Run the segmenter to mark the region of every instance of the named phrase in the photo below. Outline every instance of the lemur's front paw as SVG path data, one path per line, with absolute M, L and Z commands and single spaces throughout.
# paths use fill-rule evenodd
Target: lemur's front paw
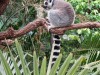
M 48 18 L 46 16 L 45 20 L 46 18 L 46 23 L 49 27 L 50 26 L 50 22 Z
M 46 23 L 49 27 L 50 25 L 50 23 L 46 21 Z
M 45 26 L 48 32 L 49 32 L 52 27 L 50 22 L 47 16 L 46 19 L 46 25 Z
M 49 33 L 50 27 L 51 29 L 50 23 L 46 22 L 45 27 Z

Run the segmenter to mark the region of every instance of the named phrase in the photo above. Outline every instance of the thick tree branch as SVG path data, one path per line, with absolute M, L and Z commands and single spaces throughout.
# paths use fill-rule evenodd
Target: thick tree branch
M 16 38 L 26 34 L 27 33 L 35 29 L 40 26 L 45 24 L 46 20 L 45 22 L 45 19 L 38 19 L 34 21 L 29 23 L 24 27 L 23 28 L 18 30 L 14 30 L 12 27 L 8 28 L 9 29 L 3 32 L 0 32 L 0 40 L 4 40 L 6 38 L 7 39 Z
M 46 22 L 46 20 L 44 19 L 38 19 L 34 21 L 29 23 L 24 27 L 23 28 L 18 30 L 14 30 L 12 27 L 8 28 L 9 29 L 3 32 L 0 32 L 0 40 L 4 40 L 5 38 L 8 39 L 16 38 L 26 34 L 27 33 L 35 29 L 40 26 L 44 26 L 45 29 L 47 25 Z M 71 26 L 59 28 L 51 29 L 50 32 L 53 33 L 61 35 L 64 34 L 65 31 L 68 30 L 78 29 L 85 28 L 100 28 L 100 23 L 98 22 L 87 22 L 85 23 L 80 23 L 71 25 Z
M 65 31 L 70 30 L 76 29 L 89 28 L 100 28 L 100 23 L 98 22 L 86 22 L 84 23 L 80 23 L 71 25 L 71 26 L 60 28 L 51 29 L 50 32 L 53 33 L 61 35 L 64 34 Z

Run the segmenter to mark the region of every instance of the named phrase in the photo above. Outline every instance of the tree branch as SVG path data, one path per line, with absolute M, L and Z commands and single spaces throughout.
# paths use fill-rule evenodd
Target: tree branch
M 45 22 L 45 19 L 38 19 L 34 21 L 29 23 L 24 27 L 22 28 L 23 29 L 15 30 L 11 27 L 6 30 L 7 31 L 1 32 L 0 33 L 0 40 L 4 40 L 5 38 L 8 39 L 16 38 L 26 34 L 27 33 L 35 29 L 40 26 L 45 24 L 46 20 Z
M 47 27 L 46 20 L 44 19 L 37 19 L 34 21 L 29 23 L 24 27 L 23 28 L 18 30 L 14 30 L 12 27 L 8 28 L 9 29 L 3 32 L 0 32 L 0 40 L 10 39 L 19 37 L 26 34 L 27 33 L 35 29 L 40 26 L 44 26 L 45 29 Z M 61 35 L 64 34 L 65 31 L 68 30 L 78 29 L 85 28 L 100 28 L 100 23 L 98 22 L 88 22 L 84 23 L 80 23 L 71 25 L 72 26 L 64 27 L 60 28 L 50 29 L 50 32 L 53 33 Z
M 98 22 L 87 22 L 83 23 L 73 24 L 70 26 L 59 28 L 51 29 L 50 32 L 53 33 L 61 35 L 64 34 L 65 31 L 70 30 L 76 29 L 89 28 L 100 28 L 100 23 Z

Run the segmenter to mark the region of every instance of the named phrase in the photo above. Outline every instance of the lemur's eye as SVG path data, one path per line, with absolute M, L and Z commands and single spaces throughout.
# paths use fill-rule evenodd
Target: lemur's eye
M 44 2 L 44 5 L 48 5 L 48 2 Z

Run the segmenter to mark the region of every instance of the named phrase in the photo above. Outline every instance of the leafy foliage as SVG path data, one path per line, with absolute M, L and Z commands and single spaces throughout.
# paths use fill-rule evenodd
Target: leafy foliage
M 73 55 L 71 52 L 66 59 L 62 64 L 61 66 L 60 63 L 61 62 L 62 54 L 60 54 L 58 58 L 52 68 L 49 75 L 56 75 L 56 72 L 58 68 L 59 67 L 59 69 L 57 75 L 66 75 L 64 74 L 69 75 L 77 75 L 75 74 L 80 75 L 84 75 L 93 73 L 96 75 L 96 74 L 100 74 L 99 73 L 98 69 L 99 70 L 100 61 L 96 61 L 85 65 L 82 65 L 83 60 L 88 58 L 84 57 L 85 56 L 80 56 L 80 58 L 79 58 L 73 63 L 70 62 L 73 60 Z M 46 75 L 46 58 L 45 56 L 42 62 L 41 69 L 39 69 L 39 65 L 38 61 L 39 62 L 38 58 L 36 54 L 36 52 L 34 52 L 33 57 L 33 63 L 32 61 L 33 65 L 33 72 L 34 74 L 32 75 Z M 26 65 L 29 64 L 25 61 L 24 57 L 24 53 L 23 53 L 21 45 L 19 44 L 17 40 L 15 40 L 16 47 L 18 52 L 18 56 L 19 56 L 22 67 L 22 68 L 24 75 L 31 75 L 31 71 L 30 71 L 28 66 Z M 6 73 L 6 75 L 13 75 L 12 73 L 13 71 L 9 68 L 12 67 L 7 64 L 9 64 L 5 58 L 4 57 L 2 53 L 2 51 L 0 51 L 1 63 L 2 63 L 3 63 L 3 66 Z M 13 64 L 14 63 L 13 67 L 14 66 L 13 70 L 14 69 L 15 69 L 16 75 L 21 75 L 21 74 L 18 68 L 19 67 L 17 61 L 16 63 L 16 59 L 14 59 L 14 57 L 11 51 L 9 50 L 10 51 L 11 59 L 11 60 L 14 62 L 10 64 Z M 94 73 L 93 68 L 94 69 L 97 68 L 97 69 Z M 1 66 L 2 64 L 0 64 Z M 60 68 L 59 66 L 60 65 Z
M 99 21 L 100 19 L 100 4 L 99 6 L 100 2 L 99 0 L 92 0 L 94 1 L 86 0 L 66 0 L 72 3 L 75 8 L 74 8 L 78 15 L 79 14 L 84 15 L 79 18 L 79 19 L 83 20 L 81 19 L 87 19 L 88 21 L 88 19 L 92 21 Z M 87 15 L 86 16 L 86 17 L 83 16 Z

